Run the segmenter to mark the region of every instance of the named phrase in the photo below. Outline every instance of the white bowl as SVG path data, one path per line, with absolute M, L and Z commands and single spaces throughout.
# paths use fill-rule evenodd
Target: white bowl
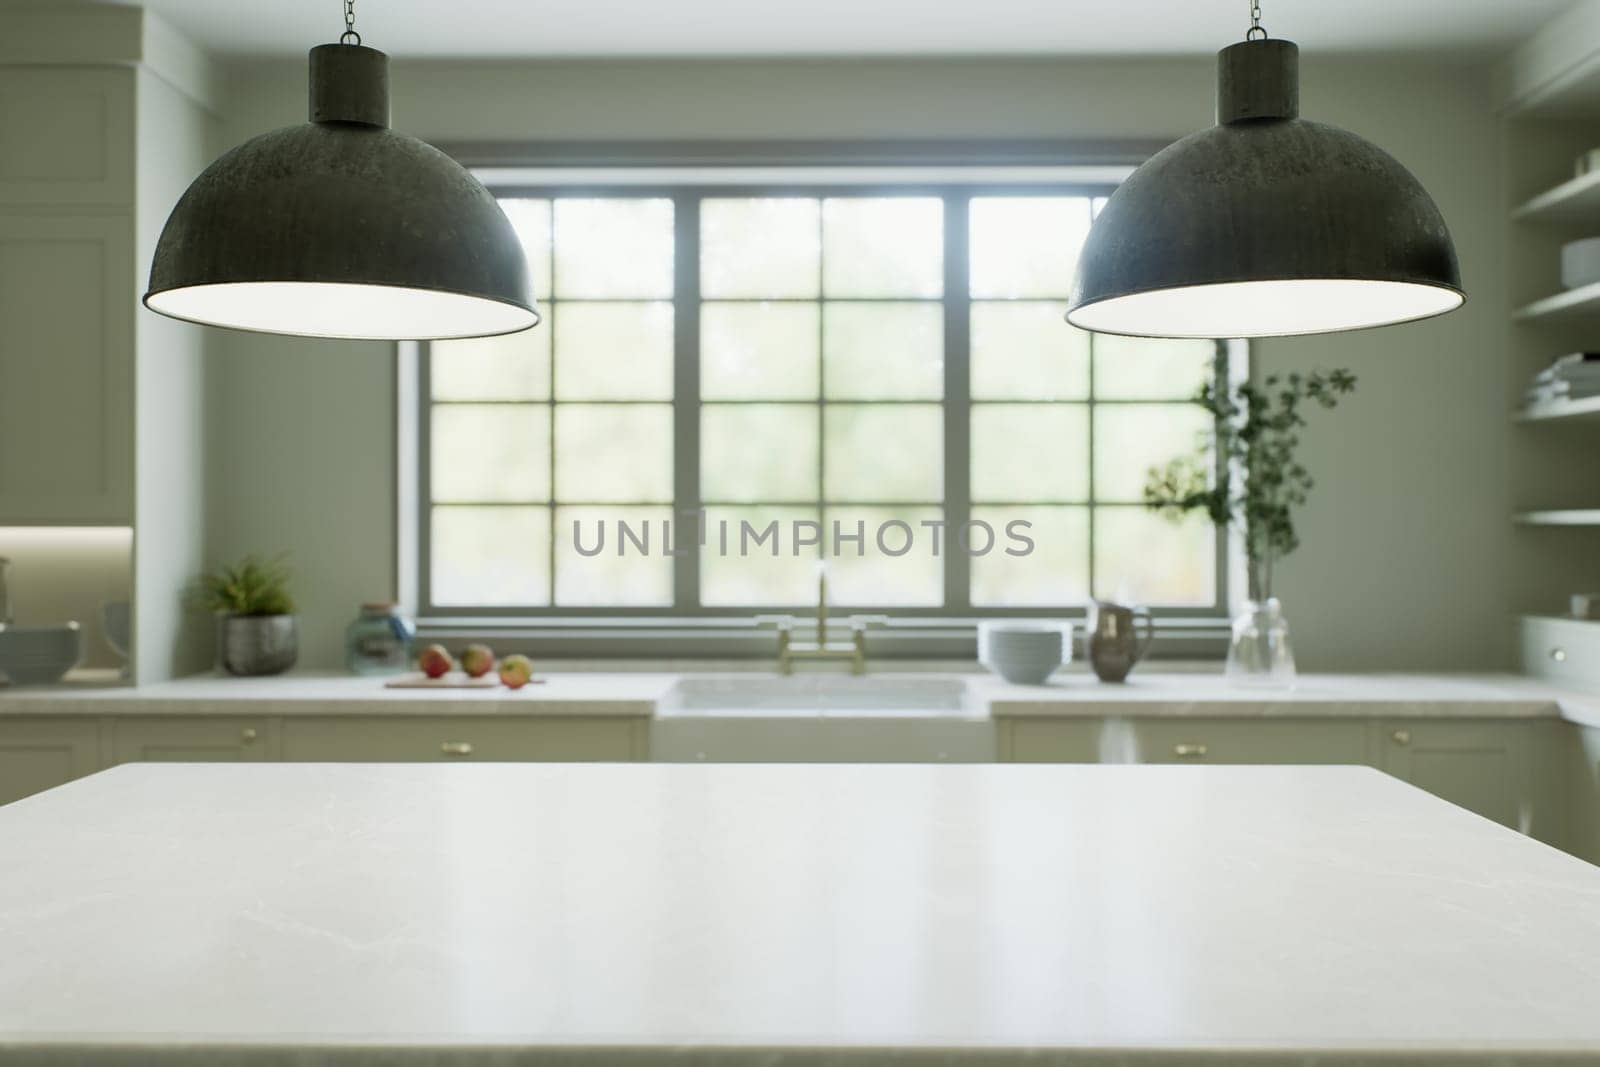
M 1013 684 L 1041 685 L 1060 666 L 1071 659 L 1072 643 L 1071 623 L 1060 622 L 994 620 L 980 623 L 978 638 L 980 663 Z

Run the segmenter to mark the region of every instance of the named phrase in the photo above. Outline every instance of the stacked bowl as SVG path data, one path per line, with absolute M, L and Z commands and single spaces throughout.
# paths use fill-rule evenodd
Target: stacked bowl
M 1024 685 L 1042 685 L 1058 667 L 1070 660 L 1072 648 L 1072 624 L 1068 622 L 1024 621 L 996 621 L 980 622 L 978 633 L 978 650 L 980 663 L 1009 682 Z
M 83 648 L 80 628 L 75 621 L 52 626 L 10 627 L 0 626 L 0 677 L 13 686 L 55 683 L 82 659 Z

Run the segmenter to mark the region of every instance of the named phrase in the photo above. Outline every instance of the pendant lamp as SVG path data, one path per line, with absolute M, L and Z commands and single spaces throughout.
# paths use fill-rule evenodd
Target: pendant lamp
M 1454 247 L 1442 216 L 1421 183 L 1393 157 L 1354 133 L 1298 117 L 1298 48 L 1293 42 L 1268 38 L 1255 3 L 1246 39 L 1219 52 L 1218 125 L 1178 141 L 1141 165 L 1106 201 L 1082 248 L 1066 320 L 1075 326 L 1102 333 L 1175 338 L 1244 338 L 1337 332 L 1422 319 L 1452 311 L 1465 301 Z
M 527 329 L 538 322 L 521 243 L 493 196 L 456 161 L 416 138 L 389 130 L 388 56 L 361 44 L 348 1 L 341 41 L 310 50 L 310 122 L 258 136 L 222 156 L 194 180 L 171 214 L 156 245 L 145 306 L 177 319 L 243 330 L 322 337 L 372 339 L 436 339 L 499 335 Z

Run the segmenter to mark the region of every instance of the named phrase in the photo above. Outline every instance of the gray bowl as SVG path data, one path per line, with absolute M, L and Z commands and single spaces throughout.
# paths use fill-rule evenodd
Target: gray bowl
M 0 672 L 11 685 L 37 685 L 57 682 L 82 659 L 83 649 L 81 630 L 75 621 L 59 625 L 31 627 L 7 627 L 0 630 Z
M 979 660 L 983 665 L 1009 682 L 1021 685 L 1041 685 L 1071 656 L 1070 624 L 1022 621 L 989 621 L 979 625 Z
M 1061 664 L 1058 656 L 1033 660 L 997 659 L 992 657 L 984 662 L 985 666 L 1008 682 L 1020 685 L 1043 685 Z

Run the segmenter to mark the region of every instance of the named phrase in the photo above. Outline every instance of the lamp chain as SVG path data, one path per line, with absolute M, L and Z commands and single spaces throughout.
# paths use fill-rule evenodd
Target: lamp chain
M 344 0 L 344 13 L 345 31 L 339 38 L 340 44 L 361 45 L 361 35 L 354 28 L 355 15 L 354 10 L 354 0 Z
M 1266 40 L 1269 34 L 1261 24 L 1261 7 L 1260 0 L 1250 0 L 1250 13 L 1251 25 L 1246 35 L 1246 40 Z

